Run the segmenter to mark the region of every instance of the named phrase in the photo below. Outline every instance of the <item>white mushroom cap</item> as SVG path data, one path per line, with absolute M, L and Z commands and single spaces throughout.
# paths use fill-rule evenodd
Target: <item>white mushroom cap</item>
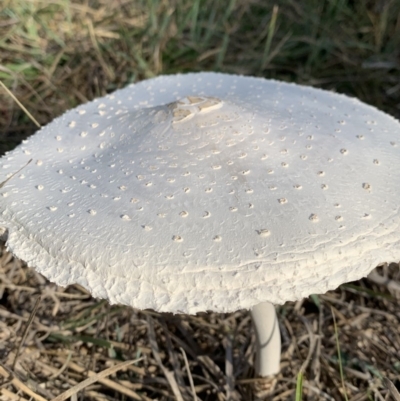
M 107 298 L 110 302 L 163 311 L 192 313 L 208 310 L 224 312 L 251 307 L 261 302 L 281 303 L 335 288 L 342 283 L 363 277 L 378 264 L 400 260 L 400 123 L 393 118 L 355 99 L 321 90 L 264 79 L 212 73 L 161 76 L 135 84 L 65 113 L 1 159 L 0 170 L 3 181 L 33 157 L 32 162 L 4 185 L 0 192 L 0 225 L 8 229 L 8 247 L 16 255 L 58 285 L 80 283 L 96 297 Z

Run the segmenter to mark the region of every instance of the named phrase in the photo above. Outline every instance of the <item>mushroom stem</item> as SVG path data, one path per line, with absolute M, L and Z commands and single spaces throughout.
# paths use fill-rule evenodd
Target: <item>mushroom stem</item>
M 280 369 L 281 343 L 280 332 L 279 325 L 274 305 L 268 302 L 264 302 L 254 306 L 251 310 L 251 314 L 256 335 L 256 357 L 255 366 L 256 374 L 263 377 L 273 375 L 278 373 Z

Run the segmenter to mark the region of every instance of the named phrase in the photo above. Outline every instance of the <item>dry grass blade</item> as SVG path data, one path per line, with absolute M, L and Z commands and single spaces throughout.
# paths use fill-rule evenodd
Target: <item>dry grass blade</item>
M 102 378 L 98 378 L 98 382 L 109 388 L 114 390 L 131 398 L 135 400 L 141 400 L 148 399 L 142 397 L 135 392 L 131 390 L 120 384 L 114 380 L 110 380 L 103 377 Z M 89 370 L 89 371 L 73 362 L 66 363 L 69 361 L 68 356 L 65 362 L 62 358 L 58 358 L 60 363 L 64 362 L 63 368 L 67 363 L 67 367 L 76 372 L 81 373 L 86 373 L 90 377 L 95 377 L 99 375 L 94 372 Z M 137 362 L 144 358 L 139 358 L 141 359 L 136 360 L 130 364 Z
M 49 380 L 53 380 L 57 378 L 59 376 L 67 369 L 71 359 L 72 355 L 72 353 L 68 351 L 68 355 L 62 366 L 55 372 L 49 377 Z
M 148 326 L 148 332 L 149 340 L 151 347 L 153 355 L 158 365 L 161 369 L 171 388 L 177 401 L 184 401 L 178 385 L 175 379 L 173 372 L 169 371 L 163 364 L 160 356 L 159 349 L 156 339 L 153 320 L 148 314 L 147 318 Z
M 28 321 L 26 326 L 21 340 L 18 346 L 12 366 L 12 370 L 14 371 L 21 349 L 25 341 L 28 334 L 29 329 L 31 325 L 40 303 L 41 299 L 41 296 L 38 296 L 33 309 L 31 313 Z
M 0 85 L 6 92 L 18 105 L 34 123 L 39 129 L 41 126 L 38 122 L 28 110 L 17 98 L 4 84 L 0 79 Z
M 0 375 L 2 376 L 19 390 L 23 392 L 31 397 L 31 399 L 38 401 L 47 401 L 47 400 L 32 390 L 25 384 L 19 379 L 5 369 L 1 366 L 0 367 Z
M 17 171 L 14 173 L 9 177 L 7 179 L 0 183 L 0 188 L 1 188 L 16 175 L 29 164 L 33 161 L 32 160 L 31 158 L 26 164 Z
M 175 379 L 178 386 L 181 390 L 183 398 L 185 399 L 189 396 L 189 392 L 186 391 L 186 386 L 185 381 L 183 375 L 183 371 L 180 364 L 177 351 L 173 345 L 171 339 L 171 335 L 165 322 L 161 317 L 161 326 L 163 330 L 165 337 L 164 343 L 168 352 L 169 360 L 172 369 L 175 375 Z
M 226 387 L 226 396 L 227 400 L 231 400 L 236 399 L 234 390 L 235 386 L 234 369 L 233 365 L 232 344 L 232 337 L 231 333 L 227 333 L 224 340 L 225 350 L 225 365 Z
M 52 401 L 63 401 L 71 397 L 87 387 L 92 384 L 97 382 L 118 371 L 126 367 L 138 362 L 143 359 L 142 358 L 126 361 L 114 366 L 104 370 L 103 371 L 93 375 L 82 382 L 69 389 L 63 393 L 53 399 Z M 141 399 L 139 396 L 137 399 Z
M 91 41 L 92 41 L 93 47 L 96 51 L 96 54 L 98 58 L 99 63 L 102 67 L 104 71 L 111 80 L 114 80 L 115 77 L 113 72 L 110 68 L 105 61 L 99 48 L 99 46 L 97 42 L 96 37 L 94 30 L 92 21 L 89 19 L 87 19 L 87 23 Z
M 0 399 L 3 401 L 30 401 L 20 395 L 17 395 L 8 390 L 4 388 L 0 390 Z
M 192 375 L 190 369 L 189 364 L 186 353 L 182 347 L 180 347 L 181 352 L 184 360 L 186 369 L 190 384 L 193 396 L 193 400 L 196 401 L 197 401 L 197 397 L 195 389 Z
M 400 401 L 400 394 L 396 387 L 395 386 L 392 381 L 391 382 L 388 378 L 384 378 L 383 380 L 384 384 L 389 391 L 394 400 L 395 401 Z
M 307 356 L 302 365 L 300 369 L 299 373 L 304 374 L 310 362 L 314 352 L 317 341 L 315 334 L 314 334 L 311 326 L 307 319 L 303 316 L 299 315 L 306 328 L 308 333 L 309 339 L 309 350 Z

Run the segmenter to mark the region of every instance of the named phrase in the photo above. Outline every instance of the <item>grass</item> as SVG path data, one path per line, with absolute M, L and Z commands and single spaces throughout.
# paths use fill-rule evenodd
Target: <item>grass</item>
M 132 82 L 164 73 L 206 70 L 215 70 L 274 78 L 327 88 L 355 96 L 396 116 L 400 116 L 400 68 L 398 63 L 400 44 L 400 3 L 394 0 L 358 1 L 330 0 L 306 0 L 301 2 L 290 0 L 271 2 L 259 0 L 229 0 L 222 2 L 210 0 L 102 0 L 90 1 L 44 0 L 3 0 L 0 5 L 0 78 L 41 124 L 45 124 L 65 110 Z M 36 128 L 4 92 L 0 102 L 0 125 L 5 128 L 1 140 L 1 150 L 7 150 Z
M 58 288 L 2 251 L 0 261 L 0 394 L 5 400 L 52 399 L 91 378 L 91 382 L 76 393 L 78 399 L 119 400 L 125 399 L 242 400 L 344 400 L 343 387 L 350 401 L 394 399 L 400 373 L 399 294 L 387 285 L 365 280 L 342 287 L 337 291 L 279 307 L 283 348 L 282 371 L 272 382 L 253 378 L 253 358 L 254 340 L 248 315 L 244 310 L 229 315 L 201 314 L 194 316 L 173 316 L 109 305 L 94 300 L 80 287 Z M 42 126 L 67 109 L 136 81 L 164 73 L 207 70 L 262 76 L 325 88 L 357 97 L 400 118 L 400 2 L 395 0 L 278 0 L 274 2 L 262 0 L 83 0 L 3 0 L 0 4 L 0 79 Z M 0 87 L 0 154 L 12 148 L 37 129 L 34 123 L 4 90 Z M 42 299 L 24 340 L 24 330 L 39 293 Z M 400 280 L 399 266 L 380 268 L 395 282 Z M 334 307 L 341 353 L 339 364 L 334 323 L 330 311 Z M 129 365 L 119 366 L 122 361 L 138 361 Z
M 302 371 L 297 374 L 296 388 L 295 397 L 295 401 L 300 401 L 302 400 L 303 386 L 303 379 L 304 379 Z
M 345 384 L 345 380 L 343 370 L 343 366 L 340 348 L 340 345 L 338 332 L 335 315 L 334 313 L 334 309 L 332 307 L 332 312 L 333 322 L 335 334 L 337 349 L 338 359 L 339 371 L 344 397 L 345 401 L 348 401 L 348 399 Z

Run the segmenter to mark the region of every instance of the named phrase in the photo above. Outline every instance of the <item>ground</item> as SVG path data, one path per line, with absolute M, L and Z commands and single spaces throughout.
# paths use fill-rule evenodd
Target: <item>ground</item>
M 378 267 L 376 272 L 385 277 L 381 285 L 370 279 L 344 285 L 335 291 L 279 306 L 277 310 L 282 333 L 282 371 L 273 381 L 254 378 L 253 363 L 254 338 L 248 311 L 239 311 L 232 314 L 161 315 L 152 311 L 139 311 L 93 299 L 84 289 L 76 286 L 61 288 L 54 285 L 2 250 L 0 264 L 0 400 L 80 399 L 194 400 L 193 387 L 199 400 L 399 400 L 395 390 L 400 388 L 400 322 L 399 265 Z M 17 98 L 40 126 L 70 108 L 133 82 L 161 74 L 205 70 L 260 76 L 315 86 L 354 96 L 400 118 L 400 2 L 393 0 L 307 0 L 299 1 L 232 0 L 221 2 L 209 0 L 70 0 L 3 0 L 0 5 L 0 105 L 0 153 L 10 150 L 38 128 L 29 116 L 12 98 Z M 296 384 L 297 377 L 303 377 L 303 385 Z

